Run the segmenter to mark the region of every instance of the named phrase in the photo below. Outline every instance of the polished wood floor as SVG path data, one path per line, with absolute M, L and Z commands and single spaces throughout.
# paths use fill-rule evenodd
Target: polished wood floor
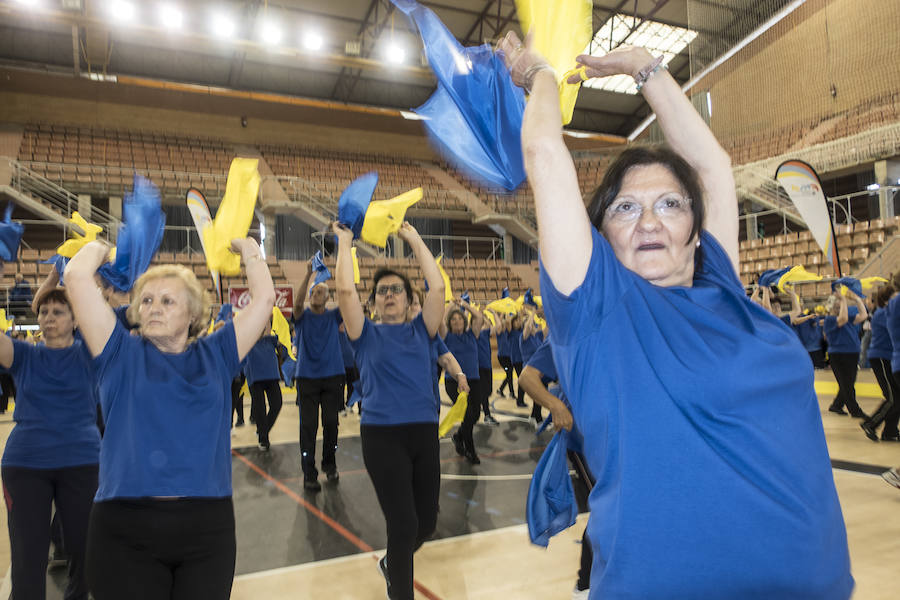
M 514 525 L 428 542 L 416 555 L 417 598 L 450 600 L 501 598 L 559 600 L 570 598 L 580 553 L 580 539 L 587 516 L 582 514 L 576 526 L 552 540 L 547 550 L 529 545 L 525 525 Z M 835 468 L 834 475 L 848 530 L 853 571 L 857 584 L 854 598 L 866 600 L 897 599 L 897 583 L 900 561 L 900 490 L 890 487 L 876 474 Z M 381 548 L 369 552 L 239 575 L 235 580 L 232 597 L 237 600 L 263 598 L 273 600 L 313 597 L 362 600 L 384 598 L 384 583 L 375 567 Z M 836 388 L 830 372 L 817 372 L 817 390 L 823 411 L 822 417 L 832 459 L 877 466 L 900 465 L 900 443 L 873 443 L 863 436 L 856 420 L 825 412 Z M 285 394 L 285 405 L 272 436 L 273 444 L 296 442 L 299 420 L 292 393 Z M 871 413 L 880 401 L 871 371 L 861 371 L 858 388 L 863 409 Z M 235 428 L 232 439 L 235 449 L 255 447 L 255 434 L 251 426 Z M 341 436 L 357 435 L 359 418 L 352 414 L 341 418 Z M 8 572 L 9 560 L 8 539 L 5 531 L 0 536 L 0 574 Z M 0 416 L 0 437 L 4 443 L 12 426 L 10 414 Z M 510 400 L 500 399 L 495 406 L 505 411 L 516 412 Z M 0 590 L 1 599 L 8 590 L 8 580 Z M 58 592 L 51 591 L 47 598 L 57 597 Z M 2 522 L 5 529 L 5 507 Z

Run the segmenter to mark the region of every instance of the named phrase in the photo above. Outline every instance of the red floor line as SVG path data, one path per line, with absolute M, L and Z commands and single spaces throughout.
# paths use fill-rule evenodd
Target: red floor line
M 271 482 L 283 493 L 310 512 L 363 552 L 374 552 L 374 549 L 339 523 L 305 500 L 279 480 L 273 477 L 236 450 L 232 450 L 232 454 L 251 469 L 265 479 Z M 429 600 L 443 600 L 418 580 L 413 581 L 414 588 Z M 378 561 L 378 557 L 373 554 L 374 559 Z

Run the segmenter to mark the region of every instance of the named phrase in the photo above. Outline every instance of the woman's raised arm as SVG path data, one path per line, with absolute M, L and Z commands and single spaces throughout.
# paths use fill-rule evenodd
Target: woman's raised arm
M 94 278 L 96 272 L 108 259 L 110 245 L 100 241 L 92 241 L 82 247 L 69 262 L 64 272 L 65 288 L 79 330 L 92 356 L 99 356 L 105 347 L 115 327 L 116 319 L 114 312 L 106 301 Z

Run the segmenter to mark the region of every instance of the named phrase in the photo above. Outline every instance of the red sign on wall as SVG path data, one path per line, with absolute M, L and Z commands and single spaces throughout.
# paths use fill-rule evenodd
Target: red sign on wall
M 293 287 L 275 287 L 276 298 L 275 305 L 280 309 L 287 319 L 292 315 L 294 301 L 293 298 Z M 251 299 L 248 287 L 229 287 L 229 301 L 235 310 L 239 310 L 247 306 Z

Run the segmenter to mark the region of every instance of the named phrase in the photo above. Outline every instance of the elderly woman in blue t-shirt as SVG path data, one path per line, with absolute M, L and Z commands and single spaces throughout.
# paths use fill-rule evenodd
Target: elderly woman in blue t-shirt
M 257 243 L 249 238 L 232 241 L 232 250 L 240 253 L 246 272 L 252 301 L 232 320 L 210 335 L 197 339 L 208 314 L 207 294 L 190 269 L 180 265 L 162 265 L 151 268 L 135 282 L 128 312 L 129 322 L 139 324 L 139 335 L 131 335 L 105 303 L 93 275 L 108 257 L 108 246 L 100 242 L 87 243 L 68 264 L 65 274 L 68 295 L 95 367 L 106 428 L 101 446 L 99 486 L 91 514 L 86 573 L 95 600 L 191 598 L 226 599 L 230 594 L 235 562 L 235 537 L 231 479 L 230 433 L 230 384 L 245 357 L 267 327 L 275 300 L 274 285 Z
M 622 74 L 633 76 L 664 133 L 669 148 L 637 147 L 627 149 L 612 163 L 586 211 L 573 162 L 562 138 L 557 76 L 545 60 L 510 34 L 500 43 L 515 82 L 530 92 L 522 130 L 523 149 L 540 231 L 541 289 L 561 384 L 569 395 L 574 419 L 584 434 L 584 451 L 597 482 L 590 498 L 589 536 L 594 552 L 590 598 L 849 598 L 853 587 L 845 529 L 832 475 L 809 360 L 792 329 L 746 297 L 736 271 L 738 259 L 737 202 L 729 158 L 658 58 L 641 48 L 621 47 L 602 57 L 578 56 L 588 78 Z
M 2 479 L 8 515 L 11 561 L 12 598 L 45 598 L 51 507 L 54 503 L 65 534 L 65 544 L 69 559 L 69 579 L 65 594 L 67 600 L 87 599 L 88 589 L 84 575 L 86 541 L 91 504 L 97 488 L 100 439 L 96 418 L 97 397 L 90 354 L 75 332 L 75 319 L 64 290 L 55 289 L 55 277 L 50 288 L 42 287 L 32 303 L 42 335 L 42 343 L 33 344 L 0 334 L 0 366 L 8 368 L 17 385 L 14 426 L 9 435 L 2 459 Z
M 374 276 L 374 305 L 382 321 L 376 324 L 366 318 L 354 283 L 351 250 L 353 233 L 335 222 L 333 229 L 339 240 L 335 279 L 339 306 L 347 334 L 353 347 L 360 374 L 360 386 L 363 405 L 360 433 L 364 463 L 376 492 L 387 525 L 387 554 L 377 563 L 386 581 L 388 599 L 413 600 L 413 554 L 432 533 L 436 525 L 440 480 L 438 433 L 439 402 L 433 391 L 434 358 L 430 347 L 439 327 L 444 307 L 444 282 L 434 258 L 416 230 L 405 222 L 397 234 L 413 251 L 429 287 L 420 314 L 411 320 L 406 320 L 414 292 L 408 278 L 397 272 L 382 268 Z
M 457 360 L 471 390 L 468 400 L 464 417 L 459 429 L 451 438 L 458 454 L 465 457 L 472 464 L 481 464 L 474 446 L 473 429 L 481 412 L 480 398 L 482 382 L 479 367 L 478 344 L 475 332 L 480 331 L 484 318 L 482 311 L 461 299 L 456 303 L 448 303 L 445 308 L 445 317 L 441 322 L 439 331 L 448 349 Z M 456 380 L 458 374 L 445 370 L 445 389 L 451 401 L 456 402 L 459 390 Z M 471 322 L 467 319 L 464 310 L 471 314 Z

